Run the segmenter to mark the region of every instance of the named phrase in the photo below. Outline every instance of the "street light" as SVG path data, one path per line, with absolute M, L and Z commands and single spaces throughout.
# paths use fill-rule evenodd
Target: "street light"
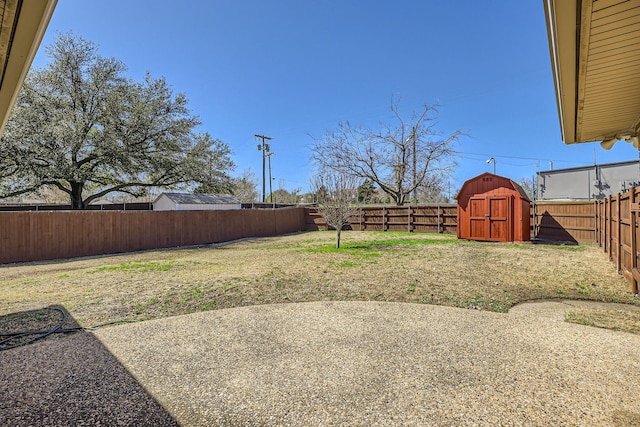
M 493 157 L 492 157 L 485 162 L 488 164 L 494 163 L 493 164 L 493 173 L 495 176 L 496 172 L 496 159 Z

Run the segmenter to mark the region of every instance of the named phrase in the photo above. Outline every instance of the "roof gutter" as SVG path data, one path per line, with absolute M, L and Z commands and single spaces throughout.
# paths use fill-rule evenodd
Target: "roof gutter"
M 553 8 L 553 4 L 554 0 L 543 0 L 549 47 L 551 58 L 552 71 L 553 75 L 560 126 L 561 133 L 563 141 L 565 140 L 565 135 L 563 109 L 563 103 L 559 71 L 557 63 L 558 54 L 556 22 L 555 15 Z
M 553 75 L 561 134 L 564 142 L 570 144 L 578 142 L 576 136 L 577 88 L 577 75 L 578 53 L 576 49 L 580 25 L 578 5 L 582 0 L 543 0 L 552 70 Z
M 7 48 L 6 58 L 0 82 L 0 135 L 3 131 L 15 102 L 40 45 L 57 3 L 57 0 L 43 0 L 35 1 L 29 0 L 27 1 L 18 1 L 15 13 L 14 24 L 11 32 L 10 41 Z

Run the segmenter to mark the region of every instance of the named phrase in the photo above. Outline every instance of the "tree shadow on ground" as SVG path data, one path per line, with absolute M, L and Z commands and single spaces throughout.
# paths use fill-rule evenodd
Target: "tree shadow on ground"
M 8 335 L 18 331 L 51 330 L 65 320 L 62 330 L 79 328 L 78 323 L 69 315 L 62 319 L 62 307 L 53 306 L 43 309 L 14 313 L 0 317 L 0 342 L 4 342 L 0 348 L 0 371 L 0 425 L 23 426 L 39 425 L 56 426 L 93 425 L 179 426 L 176 420 L 161 406 L 92 333 L 84 331 L 52 334 L 29 344 L 8 348 L 12 344 L 23 344 L 39 334 L 7 340 Z

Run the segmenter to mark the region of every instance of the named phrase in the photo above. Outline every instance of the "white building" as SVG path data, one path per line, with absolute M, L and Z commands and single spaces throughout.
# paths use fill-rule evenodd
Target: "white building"
M 537 185 L 537 200 L 597 200 L 626 191 L 630 187 L 640 185 L 640 166 L 638 160 L 620 162 L 562 169 L 548 170 L 538 172 Z
M 153 203 L 153 211 L 173 211 L 178 210 L 182 211 L 189 210 L 221 210 L 242 209 L 241 203 L 231 195 L 195 194 L 173 193 L 161 193 Z

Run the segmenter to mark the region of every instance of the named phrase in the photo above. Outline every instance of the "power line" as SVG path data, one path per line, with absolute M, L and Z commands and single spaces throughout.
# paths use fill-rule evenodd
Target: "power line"
M 477 153 L 461 152 L 459 151 L 454 153 L 464 158 L 464 155 L 470 155 L 494 157 L 513 159 L 520 160 L 532 160 L 540 162 L 549 161 L 557 162 L 562 163 L 584 164 L 588 164 L 588 162 L 581 162 L 573 160 L 573 161 L 569 160 L 549 159 L 536 158 L 528 157 L 512 156 L 491 154 Z
M 512 163 L 501 161 L 501 164 L 504 165 L 520 167 L 531 166 L 539 166 L 540 162 L 541 161 L 537 161 L 532 163 Z M 484 157 L 482 158 L 478 157 L 474 157 L 462 155 L 459 155 L 460 158 L 469 160 L 482 161 L 487 162 L 488 160 Z M 491 158 L 501 158 L 501 156 L 491 156 Z

